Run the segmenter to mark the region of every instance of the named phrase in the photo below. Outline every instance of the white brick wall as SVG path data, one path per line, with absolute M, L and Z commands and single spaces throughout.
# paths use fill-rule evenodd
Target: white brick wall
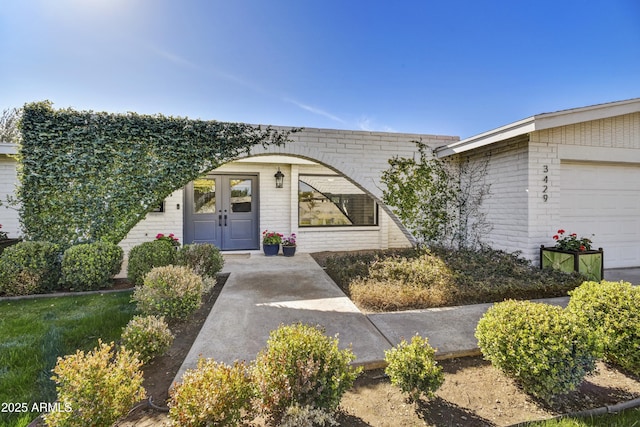
M 0 208 L 0 223 L 2 227 L 1 231 L 7 232 L 9 237 L 17 237 L 21 235 L 19 223 L 19 215 L 16 207 L 7 205 L 6 201 L 8 196 L 13 196 L 17 184 L 16 161 L 11 157 L 0 154 L 0 200 L 3 204 Z
M 156 235 L 160 233 L 167 235 L 172 233 L 183 243 L 183 214 L 184 204 L 183 189 L 175 190 L 165 201 L 164 212 L 151 212 L 129 232 L 125 238 L 120 244 L 127 256 L 131 248 L 144 242 L 154 240 Z
M 406 231 L 400 227 L 398 219 L 380 201 L 382 194 L 380 179 L 382 172 L 388 168 L 388 160 L 395 155 L 412 156 L 415 152 L 415 144 L 411 141 L 420 140 L 433 148 L 457 141 L 458 137 L 307 128 L 291 136 L 292 142 L 280 147 L 270 147 L 254 146 L 250 157 L 265 154 L 282 154 L 318 162 L 332 170 L 346 176 L 358 186 L 376 198 L 381 206 L 378 227 L 353 228 L 348 231 L 340 229 L 298 230 L 297 221 L 297 181 L 299 164 L 234 163 L 223 165 L 218 171 L 225 172 L 245 172 L 258 173 L 260 178 L 260 230 L 269 229 L 287 233 L 296 232 L 300 237 L 300 244 L 308 245 L 309 250 L 382 248 L 410 245 Z M 135 245 L 154 239 L 157 233 L 173 233 L 183 242 L 183 218 L 184 198 L 183 189 L 177 189 L 165 202 L 165 212 L 149 214 L 131 230 L 121 244 L 126 254 Z M 12 190 L 15 179 L 15 163 L 0 157 L 0 195 Z M 2 223 L 5 229 L 13 233 L 18 227 L 17 216 L 0 208 Z M 286 176 L 283 189 L 275 189 L 273 175 L 279 165 Z
M 492 225 L 492 230 L 483 240 L 494 248 L 508 251 L 525 250 L 528 245 L 527 233 L 528 163 L 527 142 L 525 137 L 499 143 L 474 152 L 469 160 L 473 162 L 480 162 L 489 161 L 485 181 L 491 185 L 490 192 L 483 202 L 482 209 L 487 215 L 487 221 Z

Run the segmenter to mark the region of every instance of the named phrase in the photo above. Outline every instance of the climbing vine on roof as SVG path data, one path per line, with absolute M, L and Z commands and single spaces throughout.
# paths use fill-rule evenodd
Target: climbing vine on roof
M 49 101 L 25 104 L 22 120 L 22 140 L 19 153 L 21 162 L 18 195 L 22 225 L 28 239 L 53 241 L 66 247 L 76 243 L 101 240 L 117 243 L 124 238 L 130 229 L 171 193 L 204 173 L 236 158 L 256 145 L 283 144 L 294 129 L 285 132 L 246 124 L 195 120 L 158 115 L 116 114 L 53 108 Z

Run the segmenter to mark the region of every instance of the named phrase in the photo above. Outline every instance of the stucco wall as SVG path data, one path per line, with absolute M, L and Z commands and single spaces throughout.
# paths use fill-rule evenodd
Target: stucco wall
M 8 196 L 14 195 L 17 182 L 16 161 L 11 157 L 0 154 L 0 200 L 3 204 L 0 208 L 0 223 L 2 227 L 1 231 L 7 232 L 9 237 L 16 237 L 20 236 L 19 217 L 18 212 L 15 207 L 8 207 L 6 201 Z

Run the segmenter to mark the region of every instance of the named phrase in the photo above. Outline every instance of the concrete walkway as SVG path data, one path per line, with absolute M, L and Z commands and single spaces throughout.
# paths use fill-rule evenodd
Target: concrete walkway
M 230 364 L 237 360 L 252 361 L 266 344 L 270 331 L 276 329 L 281 325 L 299 322 L 320 325 L 325 328 L 325 333 L 330 336 L 338 335 L 340 348 L 347 348 L 350 344 L 357 359 L 356 364 L 371 366 L 381 361 L 385 350 L 391 347 L 389 343 L 369 320 L 356 307 L 308 254 L 297 254 L 293 257 L 266 257 L 261 254 L 244 255 L 225 255 L 225 265 L 223 272 L 231 273 L 227 281 L 176 377 L 176 381 L 180 380 L 185 370 L 196 367 L 199 356 Z
M 356 307 L 308 254 L 298 254 L 294 257 L 268 257 L 257 253 L 232 255 L 226 254 L 224 272 L 231 273 L 228 279 L 174 381 L 180 381 L 185 370 L 195 368 L 200 356 L 231 364 L 236 360 L 252 361 L 266 343 L 270 332 L 281 325 L 298 322 L 321 325 L 329 337 L 338 334 L 340 348 L 352 347 L 357 363 L 371 369 L 384 366 L 384 351 L 396 345 L 404 338 L 408 340 L 417 333 L 428 338 L 431 345 L 437 349 L 436 358 L 459 357 L 480 354 L 474 332 L 478 321 L 491 304 L 485 304 L 388 313 L 363 314 Z M 640 285 L 640 268 L 606 270 L 605 278 L 612 281 L 625 280 Z M 538 301 L 565 306 L 568 301 L 568 297 L 538 300 Z

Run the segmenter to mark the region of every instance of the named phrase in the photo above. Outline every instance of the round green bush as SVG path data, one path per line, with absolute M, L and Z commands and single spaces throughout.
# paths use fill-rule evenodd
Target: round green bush
M 232 367 L 211 360 L 201 358 L 196 369 L 187 370 L 183 375 L 181 383 L 177 383 L 170 392 L 169 411 L 169 418 L 173 421 L 174 425 L 187 427 L 222 426 L 235 426 L 251 418 L 253 414 L 251 400 L 254 395 L 253 389 L 246 365 L 242 362 L 236 361 Z
M 604 347 L 604 355 L 607 360 L 635 374 L 640 376 L 640 289 L 626 282 L 603 282 L 585 282 L 570 293 L 570 300 L 567 309 L 589 325 L 591 329 L 596 331 L 600 334 Z
M 143 243 L 132 248 L 129 253 L 127 273 L 129 281 L 136 286 L 141 285 L 145 275 L 155 267 L 157 267 L 175 264 L 177 251 L 174 245 L 170 242 L 166 240 L 156 240 Z
M 62 259 L 62 277 L 61 282 L 65 285 L 69 286 L 73 290 L 79 291 L 94 290 L 109 286 L 113 277 L 120 272 L 123 256 L 123 250 L 116 244 L 104 242 L 96 242 L 92 243 L 75 245 L 65 250 Z
M 203 277 L 209 277 L 213 278 L 217 273 L 221 271 L 224 264 L 224 260 L 218 248 L 214 244 L 200 243 L 195 244 L 190 244 L 182 246 L 178 251 L 177 256 L 177 264 L 189 267 L 196 273 Z
M 60 265 L 61 249 L 57 244 L 40 241 L 23 241 L 5 249 L 0 256 L 0 293 L 7 295 L 21 295 L 47 292 L 58 288 L 60 276 Z
M 114 349 L 114 343 L 106 344 L 99 341 L 98 347 L 88 353 L 78 350 L 75 354 L 59 358 L 54 369 L 53 379 L 56 384 L 57 400 L 64 410 L 51 412 L 43 417 L 47 426 L 66 426 L 70 427 L 99 426 L 111 426 L 119 419 L 127 415 L 132 406 L 147 396 L 143 385 L 143 374 L 140 368 L 141 363 L 133 353 L 123 348 L 118 351 Z
M 338 339 L 325 336 L 321 328 L 300 324 L 295 324 L 281 327 L 270 333 L 266 348 L 260 351 L 253 365 L 253 377 L 259 400 L 259 405 L 262 411 L 274 425 L 278 425 L 283 418 L 288 408 L 294 404 L 332 411 L 336 409 L 344 392 L 352 386 L 360 370 L 349 365 L 356 358 L 350 349 L 338 350 Z
M 508 376 L 517 381 L 527 393 L 546 401 L 551 401 L 557 396 L 574 390 L 583 380 L 586 375 L 594 371 L 596 362 L 601 352 L 597 334 L 592 332 L 587 326 L 561 307 L 527 301 L 515 301 L 511 300 L 496 304 L 487 311 L 479 321 L 475 334 L 484 357 Z
M 441 368 L 436 364 L 434 347 L 429 346 L 428 339 L 415 335 L 410 343 L 403 339 L 399 345 L 392 349 L 385 351 L 385 360 L 388 364 L 384 372 L 390 377 L 391 383 L 397 386 L 404 392 L 408 394 L 413 401 L 418 400 L 422 394 L 429 398 L 433 397 L 435 392 L 444 382 L 444 376 Z
M 174 337 L 163 317 L 149 316 L 135 316 L 126 326 L 123 331 L 121 338 L 123 346 L 133 352 L 138 353 L 140 360 L 145 364 L 157 356 L 164 354 L 172 345 Z
M 136 287 L 132 298 L 137 304 L 138 309 L 144 314 L 151 315 L 163 316 L 169 319 L 184 319 L 191 315 L 202 304 L 202 293 L 203 283 L 202 278 L 187 267 L 170 265 L 153 268 L 145 277 L 142 286 Z

